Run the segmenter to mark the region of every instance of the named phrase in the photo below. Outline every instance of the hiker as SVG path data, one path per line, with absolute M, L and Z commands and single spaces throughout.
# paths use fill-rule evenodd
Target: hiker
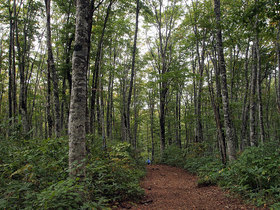
M 148 158 L 146 162 L 149 166 L 151 164 L 151 160 Z

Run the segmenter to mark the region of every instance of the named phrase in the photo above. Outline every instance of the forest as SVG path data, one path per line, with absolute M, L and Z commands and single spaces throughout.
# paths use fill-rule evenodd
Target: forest
M 167 165 L 182 169 L 198 176 L 197 186 L 201 187 L 218 186 L 261 208 L 280 209 L 280 0 L 70 0 L 0 0 L 0 209 L 115 209 L 124 201 L 139 202 L 146 193 L 139 183 L 147 175 L 146 160 L 151 160 L 152 165 Z

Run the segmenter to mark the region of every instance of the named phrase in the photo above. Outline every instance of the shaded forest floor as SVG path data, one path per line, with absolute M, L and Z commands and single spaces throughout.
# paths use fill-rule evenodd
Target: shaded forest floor
M 169 209 L 207 209 L 211 210 L 218 209 L 261 209 L 244 203 L 241 199 L 233 198 L 226 192 L 215 186 L 197 187 L 197 177 L 179 168 L 163 165 L 152 165 L 147 167 L 147 175 L 141 184 L 145 191 L 145 197 L 137 206 L 133 206 L 129 203 L 123 203 L 121 209 Z

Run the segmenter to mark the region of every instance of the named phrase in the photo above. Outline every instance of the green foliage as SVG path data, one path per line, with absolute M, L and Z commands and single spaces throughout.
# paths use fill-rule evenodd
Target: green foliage
M 241 155 L 238 160 L 230 164 L 227 168 L 223 170 L 220 174 L 219 184 L 236 192 L 237 192 L 246 197 L 254 200 L 259 205 L 267 203 L 275 203 L 275 205 L 279 205 L 280 201 L 280 195 L 279 197 L 280 189 L 280 167 L 279 169 L 280 161 L 280 151 L 276 146 L 267 145 L 263 147 L 252 147 L 245 150 Z
M 197 174 L 201 176 L 202 176 L 205 174 L 207 176 L 205 180 L 206 181 L 209 183 L 215 184 L 215 180 L 211 178 L 215 176 L 216 175 L 210 174 L 213 172 L 219 171 L 222 167 L 221 161 L 216 157 L 210 156 L 204 156 L 200 157 L 188 158 L 184 166 L 184 169 L 188 170 L 189 172 Z
M 62 180 L 52 185 L 45 189 L 37 195 L 36 205 L 36 208 L 45 209 L 78 209 L 81 205 L 82 207 L 83 200 L 80 193 L 86 193 L 84 192 L 83 191 L 83 186 L 79 185 L 77 181 L 70 179 L 65 179 L 67 180 Z
M 84 181 L 70 179 L 68 175 L 68 138 L 59 138 L 61 139 L 32 140 L 18 141 L 7 139 L 0 142 L 0 146 L 2 149 L 0 153 L 0 195 L 0 209 L 76 209 L 103 208 L 110 202 L 128 199 L 138 199 L 143 195 L 143 191 L 139 185 L 139 179 L 145 174 L 142 166 L 132 158 L 133 151 L 130 150 L 130 145 L 123 143 L 114 145 L 103 151 L 99 145 L 92 146 L 91 154 L 87 160 L 87 175 Z
M 170 146 L 164 151 L 161 161 L 161 162 L 165 164 L 175 166 L 182 167 L 184 162 L 183 152 L 182 151 L 177 145 L 174 144 Z
M 87 180 L 91 198 L 97 201 L 101 199 L 107 202 L 112 202 L 124 200 L 136 200 L 140 198 L 144 193 L 142 189 L 139 185 L 139 179 L 145 175 L 143 168 L 141 165 L 136 164 L 136 162 L 131 156 L 130 145 L 126 143 L 120 143 L 107 149 L 107 151 L 103 151 L 99 154 L 93 156 L 89 162 L 87 169 L 89 175 Z

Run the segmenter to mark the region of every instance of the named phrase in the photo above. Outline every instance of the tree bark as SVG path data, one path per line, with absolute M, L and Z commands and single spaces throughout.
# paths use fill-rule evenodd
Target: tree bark
M 254 41 L 253 50 L 253 65 L 251 71 L 251 81 L 250 100 L 250 121 L 249 119 L 250 127 L 250 145 L 253 146 L 257 146 L 257 120 L 256 122 L 257 100 L 256 90 L 257 86 L 257 54 L 256 40 Z
M 95 64 L 94 69 L 92 82 L 91 99 L 90 112 L 91 110 L 90 117 L 90 132 L 93 133 L 94 121 L 94 116 L 95 114 L 94 109 L 96 98 L 96 93 L 98 86 L 98 81 L 100 65 L 102 48 L 104 39 L 105 32 L 111 9 L 112 3 L 113 5 L 114 0 L 110 0 L 109 4 L 107 8 L 106 15 L 104 22 L 104 23 L 101 36 L 98 45 L 97 52 L 95 60 Z
M 106 124 L 107 126 L 107 137 L 111 142 L 112 140 L 112 129 L 113 111 L 113 97 L 114 79 L 114 71 L 116 60 L 116 51 L 114 47 L 113 57 L 112 68 L 110 69 L 109 78 L 108 91 L 107 108 Z M 110 60 L 112 60 L 112 46 L 110 49 Z
M 129 138 L 129 142 L 133 141 L 132 140 L 131 132 L 130 127 L 130 110 L 132 94 L 133 85 L 134 81 L 135 69 L 135 62 L 137 46 L 138 27 L 138 23 L 140 6 L 140 2 L 141 1 L 137 0 L 136 11 L 136 21 L 135 25 L 134 42 L 132 56 L 131 74 L 130 81 L 129 91 L 128 93 L 126 109 L 126 130 L 127 134 L 125 135 Z
M 276 48 L 277 61 L 278 69 L 278 86 L 277 97 L 278 111 L 280 114 L 280 21 L 278 21 L 277 30 Z
M 138 101 L 136 87 L 136 83 L 134 83 L 134 130 L 133 135 L 134 133 L 133 138 L 134 136 L 132 143 L 133 148 L 135 149 L 137 148 L 137 144 L 138 128 L 139 123 L 138 114 L 138 110 L 137 105 Z
M 53 122 L 51 114 L 51 83 L 50 70 L 48 67 L 47 76 L 47 102 L 46 107 L 47 123 L 48 127 L 47 131 L 47 135 L 46 136 L 50 138 L 51 138 L 52 134 Z
M 13 99 L 15 98 L 13 97 L 14 91 L 14 76 L 13 67 L 14 47 L 14 26 L 13 17 L 13 13 L 9 4 L 9 11 L 10 25 L 10 29 L 9 48 L 9 83 L 8 92 L 9 110 L 8 108 L 10 123 L 10 127 L 12 128 L 14 123 L 12 122 L 15 120 L 12 120 L 14 113 L 15 108 Z M 10 4 L 10 1 L 9 2 Z
M 75 40 L 75 44 L 72 61 L 72 86 L 70 106 L 69 121 L 69 172 L 71 177 L 79 177 L 83 179 L 85 175 L 85 164 L 84 160 L 86 156 L 86 137 L 85 139 L 86 131 L 86 102 L 87 68 L 88 46 L 88 19 L 93 17 L 89 17 L 89 7 L 88 9 L 89 1 L 87 0 L 77 0 L 76 5 L 76 19 Z
M 242 125 L 241 129 L 240 146 L 240 150 L 243 151 L 243 150 L 246 145 L 248 141 L 247 139 L 246 141 L 247 133 L 248 120 L 249 116 L 248 114 L 249 110 L 249 105 L 248 98 L 249 84 L 248 73 L 249 69 L 248 68 L 249 63 L 249 59 L 248 57 L 250 45 L 250 41 L 248 41 L 245 58 L 245 69 L 244 67 L 245 75 L 245 83 L 246 81 L 245 87 L 245 91 L 243 100 L 242 111 Z
M 27 32 L 26 30 L 27 24 L 25 23 L 23 31 L 24 31 L 24 43 L 22 47 L 21 44 L 19 40 L 19 31 L 17 22 L 16 18 L 15 18 L 15 24 L 16 40 L 17 49 L 18 61 L 18 65 L 20 77 L 20 84 L 19 103 L 19 112 L 21 116 L 21 119 L 23 131 L 24 136 L 25 134 L 26 136 L 29 130 L 28 116 L 27 109 L 27 92 L 26 79 L 25 64 L 27 45 L 26 47 Z M 14 6 L 14 18 L 15 16 L 16 17 L 16 9 Z
M 48 69 L 50 70 L 52 77 L 53 88 L 54 104 L 54 124 L 55 124 L 54 128 L 55 134 L 55 138 L 60 137 L 61 133 L 60 110 L 58 81 L 55 64 L 54 61 L 52 49 L 52 37 L 51 32 L 50 8 L 51 0 L 45 0 L 46 11 L 47 23 L 46 21 L 47 35 L 47 39 L 48 59 Z
M 257 64 L 257 86 L 258 104 L 258 112 L 259 124 L 260 140 L 262 145 L 264 144 L 265 138 L 264 122 L 263 117 L 263 111 L 262 94 L 262 89 L 261 84 L 262 86 L 261 63 L 261 59 L 259 43 L 259 37 L 257 32 L 256 42 L 256 46 Z
M 4 92 L 4 88 L 2 76 L 2 69 L 3 55 L 3 51 L 2 36 L 0 39 L 0 114 L 1 116 L 2 108 L 2 100 Z
M 215 99 L 215 95 L 213 85 L 211 80 L 210 82 L 210 76 L 212 73 L 210 74 L 209 69 L 206 68 L 207 72 L 208 84 L 209 94 L 210 92 L 210 98 L 212 106 L 214 113 L 215 119 L 218 135 L 218 142 L 220 150 L 221 158 L 223 164 L 226 165 L 227 160 L 226 155 L 226 143 L 224 131 L 223 127 L 222 122 L 220 111 L 220 100 L 217 98 L 219 98 L 221 93 L 220 91 L 216 91 L 216 98 L 218 99 Z M 217 65 L 217 61 L 212 58 L 213 59 L 211 59 L 213 63 L 214 69 L 217 75 L 219 75 L 219 70 Z M 216 75 L 216 85 L 217 89 L 220 87 L 220 81 Z
M 149 91 L 149 102 L 150 118 L 150 125 L 151 123 L 150 127 L 151 137 L 152 149 L 151 154 L 152 152 L 151 156 L 151 160 L 153 163 L 154 159 L 154 151 L 155 153 L 154 148 L 154 106 L 155 104 L 153 91 Z
M 179 148 L 183 147 L 182 146 L 181 139 L 181 94 L 180 90 L 177 90 L 176 97 L 176 143 Z M 181 89 L 180 86 L 179 89 Z
M 222 87 L 222 96 L 224 115 L 224 122 L 226 130 L 227 145 L 229 158 L 230 162 L 231 161 L 236 159 L 236 157 L 235 138 L 233 124 L 232 125 L 231 114 L 229 104 L 228 92 L 227 83 L 226 69 L 224 57 L 222 36 L 221 25 L 221 23 L 220 0 L 214 0 L 215 6 L 215 7 L 214 11 L 216 15 L 217 33 L 217 45 L 218 57 L 220 72 Z

